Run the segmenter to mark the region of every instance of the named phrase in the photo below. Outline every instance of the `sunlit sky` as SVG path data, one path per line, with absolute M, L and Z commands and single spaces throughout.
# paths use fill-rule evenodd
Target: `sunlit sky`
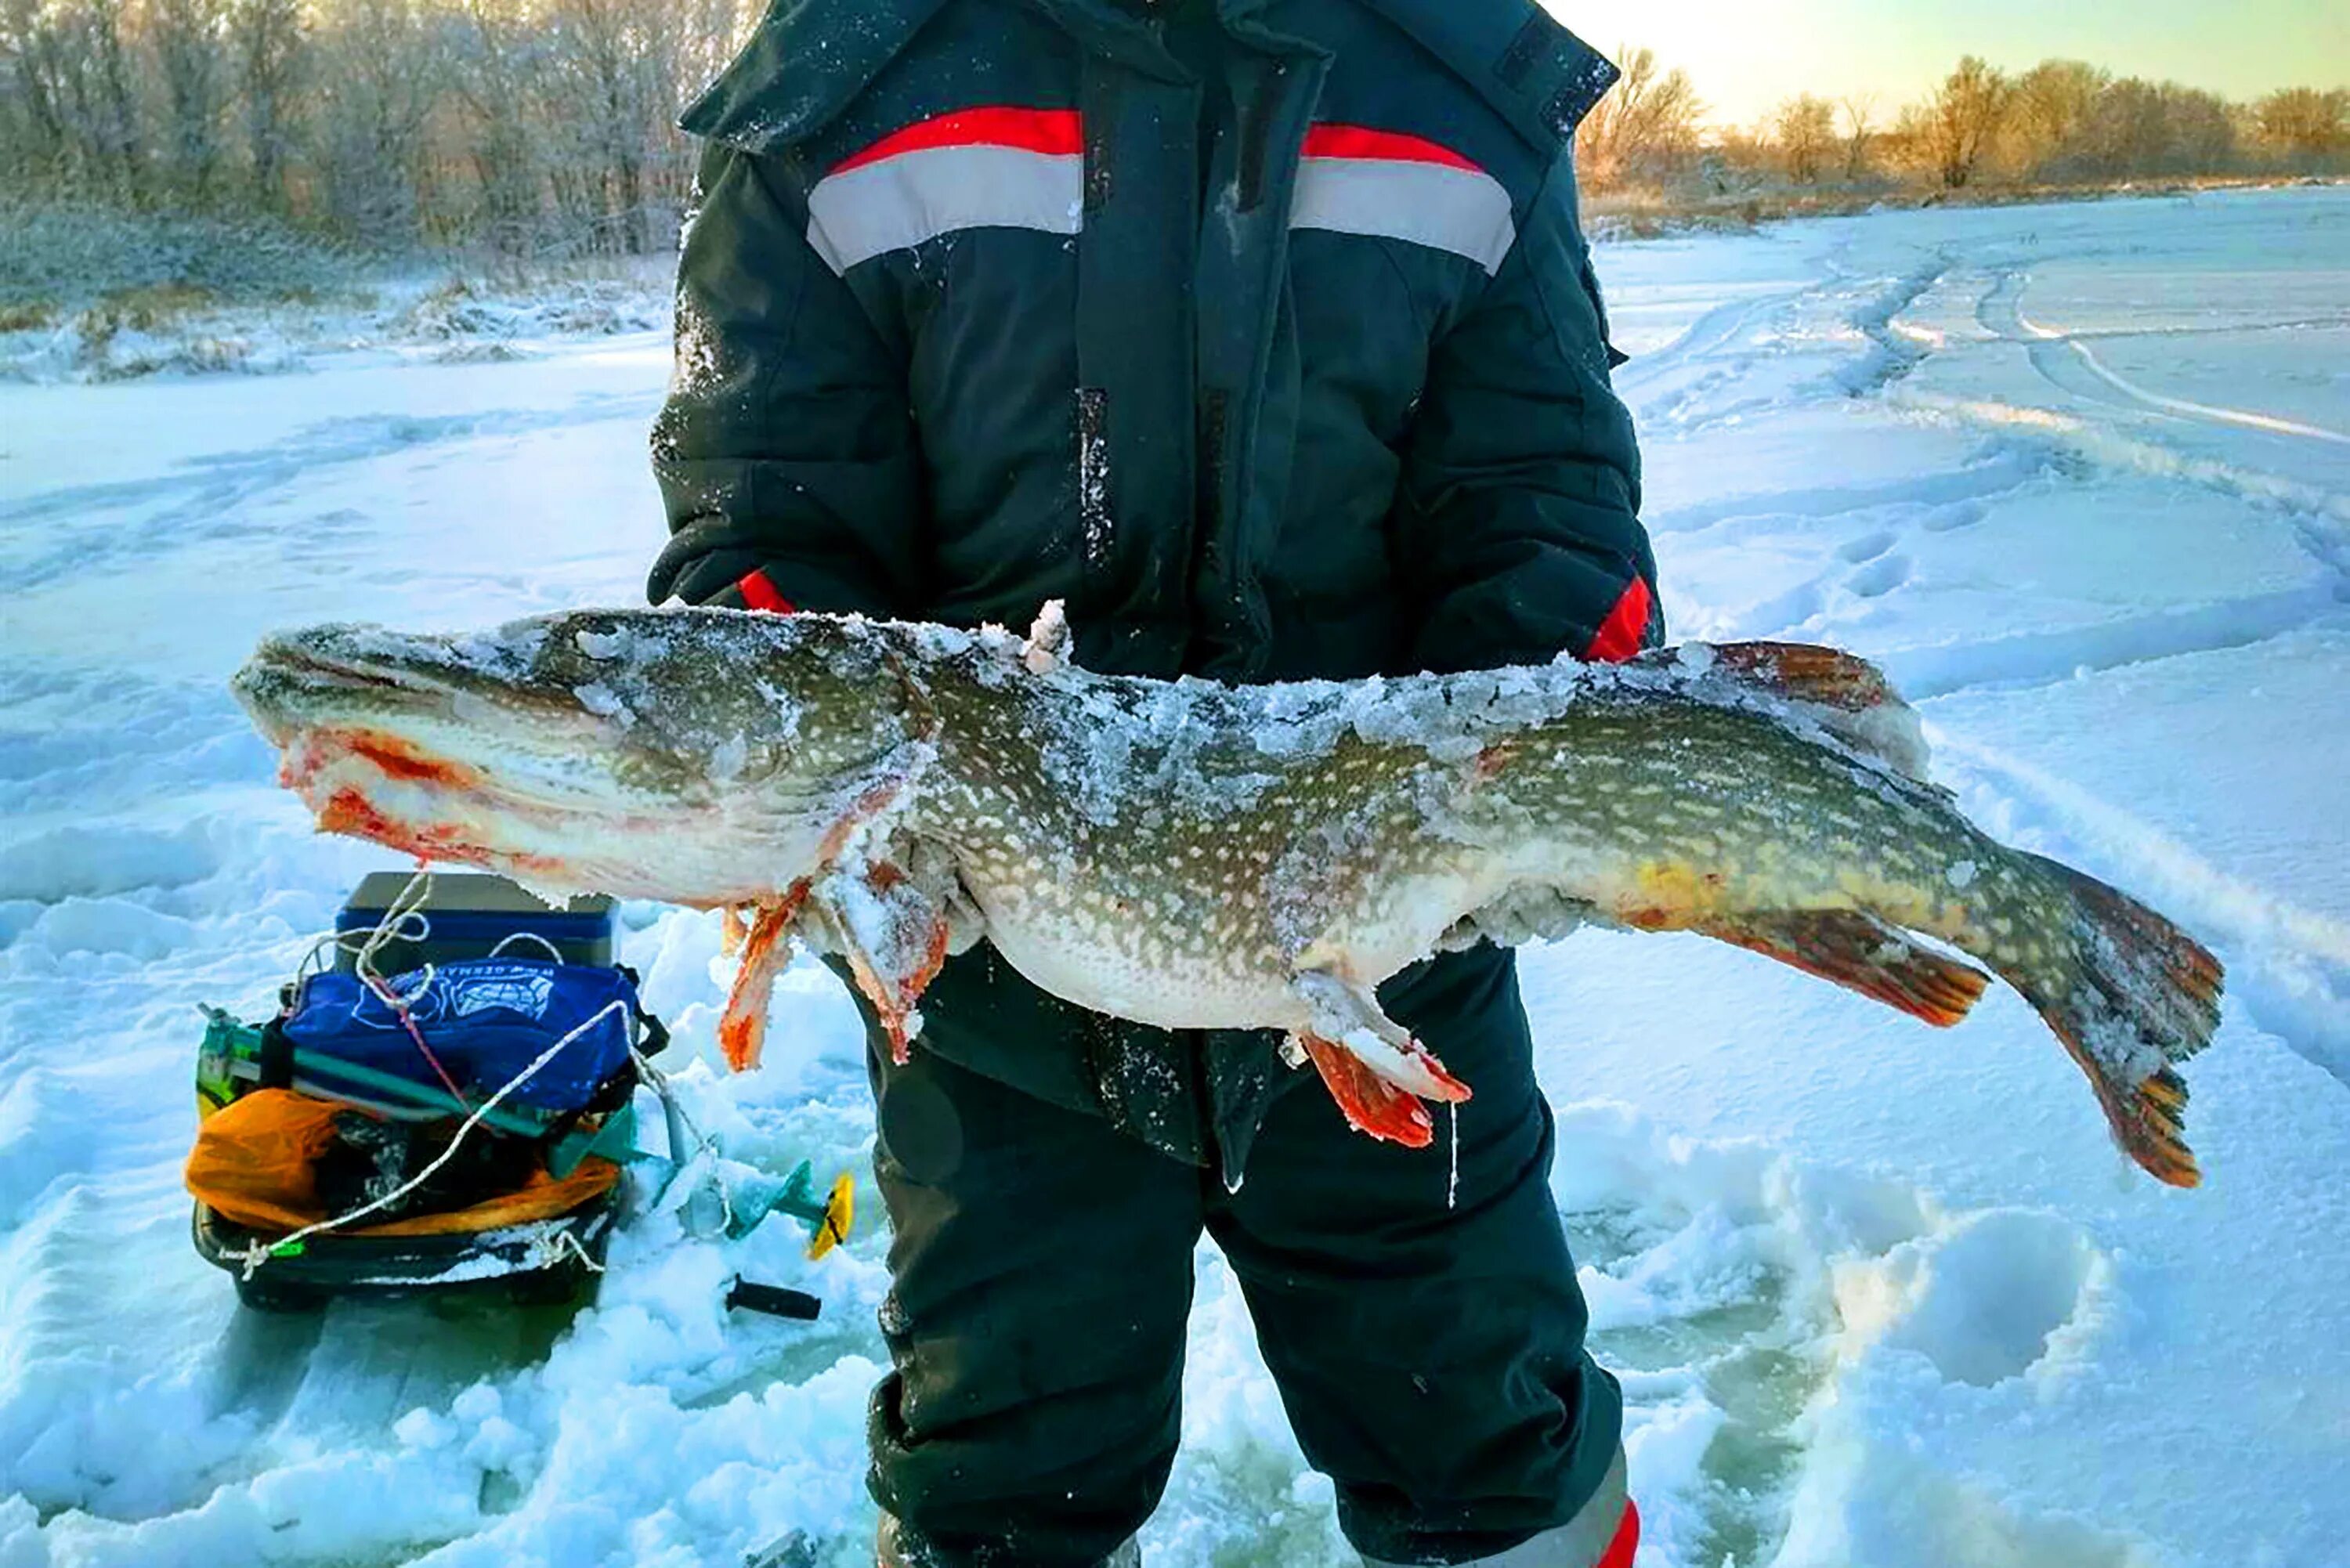
M 1830 98 L 1872 92 L 1886 119 L 1970 51 L 2014 70 L 2052 56 L 2086 59 L 2125 75 L 2174 79 L 2242 99 L 2286 85 L 2350 86 L 2350 0 L 1541 0 L 1565 24 L 1612 57 L 1625 45 L 1650 47 L 1664 65 L 1686 68 L 1717 123 L 1752 123 L 1785 98 L 1806 89 Z

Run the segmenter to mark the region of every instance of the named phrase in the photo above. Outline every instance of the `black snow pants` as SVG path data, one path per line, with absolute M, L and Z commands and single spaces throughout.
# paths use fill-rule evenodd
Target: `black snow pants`
M 1458 1189 L 1451 1194 L 1445 1111 L 1432 1148 L 1410 1151 L 1353 1133 L 1311 1074 L 1274 1103 L 1237 1192 L 1095 1116 L 1055 1106 L 916 1049 L 904 1067 L 876 1054 L 877 1175 L 895 1230 L 882 1327 L 894 1364 L 872 1398 L 872 1486 L 905 1561 L 950 1568 L 1094 1564 L 1139 1528 L 1157 1503 L 1175 1455 L 1194 1246 L 1204 1229 L 1232 1263 L 1303 1452 L 1336 1482 L 1341 1529 L 1367 1558 L 1398 1563 L 1472 1563 L 1539 1537 L 1599 1542 L 1538 1558 L 1576 1568 L 1601 1562 L 1621 1514 L 1620 1391 L 1585 1351 L 1586 1314 L 1548 1183 L 1555 1127 L 1532 1073 L 1530 1043 L 1508 954 L 1484 950 L 1441 962 L 1444 983 L 1418 985 L 1400 1016 L 1475 1092 L 1458 1115 Z M 1468 1035 L 1445 1028 L 1447 1018 L 1486 1021 Z

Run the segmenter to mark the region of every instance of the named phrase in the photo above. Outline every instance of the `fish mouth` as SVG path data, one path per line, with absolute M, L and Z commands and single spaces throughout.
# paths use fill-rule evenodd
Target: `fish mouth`
M 400 634 L 371 627 L 338 623 L 269 635 L 230 681 L 234 696 L 277 757 L 277 782 L 304 802 L 319 830 L 373 842 L 421 861 L 478 866 L 552 895 L 592 888 L 672 898 L 679 834 L 686 823 L 710 838 L 730 829 L 674 758 L 582 700 L 558 644 L 547 658 L 525 635 L 473 639 Z M 704 859 L 719 865 L 728 857 L 710 850 Z
M 264 645 L 255 661 L 272 673 L 298 683 L 323 688 L 338 688 L 416 693 L 441 690 L 419 680 L 414 674 L 380 663 L 333 653 L 314 644 L 274 640 Z
M 425 863 L 452 863 L 482 867 L 535 886 L 568 890 L 578 879 L 563 857 L 548 851 L 577 820 L 577 812 L 513 791 L 479 766 L 407 736 L 390 722 L 371 723 L 361 718 L 296 724 L 282 741 L 277 781 L 308 805 L 319 831 L 368 840 Z
M 394 719 L 400 716 L 448 711 L 455 690 L 412 662 L 397 662 L 342 646 L 341 628 L 269 637 L 232 680 L 231 690 L 266 740 L 281 749 L 305 731 Z
M 432 647 L 370 648 L 369 629 L 335 625 L 266 638 L 232 682 L 233 691 L 265 740 L 280 753 L 278 782 L 305 799 L 322 830 L 363 837 L 422 858 L 487 864 L 498 855 L 476 815 L 489 801 L 490 782 L 481 768 L 432 742 L 463 696 L 459 684 L 433 667 Z

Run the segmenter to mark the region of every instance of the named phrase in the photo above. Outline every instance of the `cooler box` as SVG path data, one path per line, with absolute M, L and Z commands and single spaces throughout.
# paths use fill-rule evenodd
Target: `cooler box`
M 430 929 L 421 941 L 398 936 L 379 951 L 373 965 L 380 974 L 390 975 L 462 959 L 484 957 L 507 939 L 515 939 L 505 950 L 518 957 L 546 957 L 533 936 L 552 944 L 565 963 L 601 967 L 613 963 L 615 902 L 604 894 L 575 898 L 567 908 L 556 909 L 503 877 L 483 873 L 434 872 L 421 910 Z M 389 909 L 413 879 L 409 872 L 387 871 L 366 876 L 336 918 L 338 937 L 360 940 L 379 927 Z M 356 940 L 337 943 L 336 968 L 348 973 L 354 968 Z

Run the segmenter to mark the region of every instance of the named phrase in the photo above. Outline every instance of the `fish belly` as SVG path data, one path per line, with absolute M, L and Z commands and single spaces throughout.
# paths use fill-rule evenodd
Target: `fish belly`
M 1062 999 L 1087 1009 L 1157 1027 L 1177 1029 L 1302 1028 L 1308 1013 L 1279 968 L 1243 952 L 1183 951 L 1173 939 L 1140 929 L 1124 933 L 1092 931 L 1050 919 L 1011 917 L 988 909 L 987 937 L 1005 961 L 1032 983 Z
M 1351 878 L 1345 896 L 1320 895 L 1284 900 L 1277 891 L 1233 904 L 1185 898 L 1167 907 L 1087 898 L 1061 882 L 1044 889 L 966 884 L 984 915 L 988 938 L 1006 961 L 1039 988 L 1088 1009 L 1160 1027 L 1298 1030 L 1312 1022 L 1312 1007 L 1293 987 L 1301 971 L 1321 971 L 1371 987 L 1430 953 L 1464 914 L 1496 895 L 1503 882 L 1492 868 Z

